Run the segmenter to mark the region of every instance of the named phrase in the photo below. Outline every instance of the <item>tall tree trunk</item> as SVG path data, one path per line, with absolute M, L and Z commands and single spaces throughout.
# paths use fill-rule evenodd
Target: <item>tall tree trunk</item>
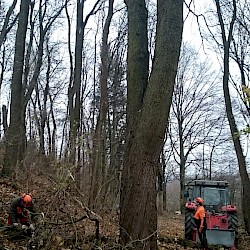
M 158 182 L 157 189 L 157 209 L 158 215 L 162 215 L 164 210 L 163 206 L 164 188 L 164 168 L 163 170 L 164 165 L 159 160 L 158 167 L 158 173 L 157 178 Z
M 20 10 L 16 37 L 15 44 L 15 51 L 13 71 L 13 75 L 11 87 L 11 93 L 10 116 L 10 125 L 7 132 L 6 141 L 6 151 L 4 161 L 3 174 L 7 176 L 11 176 L 14 165 L 15 166 L 23 160 L 26 145 L 25 124 L 25 117 L 23 117 L 24 112 L 22 107 L 23 97 L 22 81 L 23 73 L 24 59 L 25 47 L 25 43 L 28 20 L 30 0 L 21 0 Z
M 231 100 L 229 88 L 229 66 L 230 48 L 230 44 L 232 40 L 233 36 L 233 30 L 234 24 L 236 20 L 236 0 L 233 0 L 233 14 L 232 19 L 230 23 L 230 28 L 228 34 L 228 38 L 226 38 L 226 34 L 220 6 L 220 1 L 216 1 L 217 12 L 220 24 L 222 34 L 222 38 L 224 49 L 224 65 L 223 84 L 224 98 L 226 107 L 226 111 L 232 137 L 234 146 L 236 152 L 241 180 L 242 186 L 242 207 L 245 225 L 247 232 L 250 233 L 250 209 L 249 211 L 250 203 L 250 182 L 249 177 L 247 172 L 247 168 L 244 153 L 243 155 L 243 150 L 241 145 L 239 132 L 235 120 L 232 109 L 232 105 Z
M 180 151 L 180 189 L 180 211 L 183 213 L 185 209 L 185 199 L 184 195 L 185 189 L 185 167 L 186 163 L 184 149 L 183 130 L 183 117 L 181 112 L 179 109 L 178 122 L 179 141 Z
M 82 53 L 83 51 L 84 29 L 91 15 L 93 15 L 98 7 L 101 0 L 97 0 L 92 9 L 86 16 L 85 20 L 83 20 L 83 12 L 85 0 L 77 0 L 77 15 L 76 34 L 74 64 L 73 68 L 73 61 L 72 54 L 70 46 L 71 42 L 70 35 L 71 37 L 70 27 L 71 29 L 70 18 L 66 7 L 66 13 L 68 21 L 69 28 L 68 37 L 68 46 L 70 61 L 70 70 L 71 68 L 70 82 L 68 90 L 69 111 L 70 125 L 70 147 L 69 160 L 71 164 L 77 165 L 75 169 L 80 169 L 80 164 L 78 160 L 80 156 L 79 153 L 76 159 L 76 153 L 80 152 L 77 148 L 79 149 L 79 145 L 77 145 L 77 137 L 80 131 L 81 109 L 82 96 L 81 92 L 83 69 L 82 67 L 83 59 Z M 77 171 L 74 173 L 78 175 Z M 66 0 L 66 5 L 68 2 Z
M 157 0 L 157 22 L 155 54 L 153 62 L 151 75 L 148 81 L 149 63 L 147 28 L 147 14 L 146 5 L 144 0 L 126 1 L 128 9 L 128 47 L 128 92 L 126 148 L 125 149 L 123 170 L 122 174 L 120 212 L 120 241 L 123 246 L 129 244 L 136 249 L 157 249 L 157 216 L 156 201 L 157 193 L 156 188 L 157 166 L 160 154 L 163 146 L 165 133 L 171 104 L 182 38 L 183 20 L 183 2 L 180 0 Z
M 0 124 L 3 124 L 4 134 L 4 136 L 7 130 L 7 108 L 4 104 L 2 107 L 2 113 L 0 110 Z M 5 47 L 3 47 L 2 52 L 2 59 L 0 63 L 1 72 L 0 77 L 0 93 L 3 91 L 2 90 L 2 86 L 5 68 Z M 0 138 L 2 138 L 2 134 L 0 131 Z M 1 98 L 1 94 L 0 95 L 0 99 Z
M 102 157 L 103 153 L 103 149 L 105 144 L 106 122 L 107 113 L 108 109 L 108 93 L 107 86 L 109 67 L 109 49 L 108 42 L 109 30 L 113 13 L 113 6 L 114 0 L 109 0 L 109 8 L 107 17 L 104 25 L 102 38 L 101 57 L 101 65 L 100 88 L 100 109 L 95 130 L 93 141 L 92 167 L 92 173 L 91 190 L 89 204 L 94 206 L 97 201 L 97 195 L 101 192 L 100 188 L 102 185 L 105 171 L 105 165 Z
M 166 211 L 167 209 L 166 199 L 167 199 L 166 195 L 167 181 L 165 176 L 166 166 L 167 168 L 166 164 L 166 160 L 165 157 L 164 150 L 162 150 L 161 157 L 162 164 L 162 168 L 163 174 L 162 172 L 163 178 L 163 211 Z
M 50 105 L 50 112 L 53 126 L 52 129 L 52 133 L 50 127 L 49 119 L 47 119 L 47 127 L 49 139 L 50 150 L 49 151 L 51 160 L 56 159 L 57 155 L 56 148 L 56 134 L 57 128 L 55 114 L 54 116 L 53 99 L 52 97 L 49 93 Z
M 4 132 L 4 134 L 5 136 L 8 128 L 7 117 L 7 108 L 4 104 L 2 107 L 2 121 Z
M 75 165 L 76 155 L 76 144 L 77 134 L 79 129 L 80 123 L 80 112 L 81 88 L 82 66 L 82 60 L 83 40 L 84 24 L 83 20 L 83 16 L 84 0 L 77 0 L 77 18 L 76 33 L 75 56 L 75 63 L 73 75 L 73 82 L 69 89 L 68 95 L 69 101 L 69 105 L 70 127 L 70 162 Z
M 41 106 L 39 101 L 40 120 L 40 124 L 39 131 L 41 131 L 39 135 L 40 142 L 39 149 L 40 154 L 45 155 L 45 137 L 44 132 L 45 134 L 45 128 L 48 122 L 49 117 L 47 109 L 47 103 L 49 95 L 50 86 L 49 85 L 50 81 L 51 67 L 51 60 L 50 51 L 48 45 L 48 40 L 46 43 L 47 62 L 46 77 L 46 83 L 45 88 L 43 92 L 43 106 L 42 104 Z M 50 127 L 48 127 L 48 154 L 52 153 L 51 152 L 51 142 Z M 39 92 L 38 94 L 38 101 L 39 99 Z

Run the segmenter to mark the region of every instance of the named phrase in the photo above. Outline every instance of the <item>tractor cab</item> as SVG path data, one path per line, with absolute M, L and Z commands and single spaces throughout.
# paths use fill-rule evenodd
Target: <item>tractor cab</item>
M 224 181 L 205 181 L 197 180 L 189 184 L 189 191 L 190 193 L 189 198 L 192 202 L 196 197 L 202 197 L 204 201 L 204 206 L 206 210 L 206 211 L 215 212 L 221 212 L 225 206 L 229 205 L 230 203 L 228 188 L 228 183 Z
M 228 189 L 228 183 L 224 181 L 213 181 L 199 180 L 195 180 L 187 185 L 187 191 L 185 196 L 187 197 L 189 201 L 194 201 L 194 199 L 198 197 L 202 197 L 204 201 L 204 206 L 207 211 L 213 211 L 211 210 L 219 211 L 221 210 L 223 206 L 227 206 L 230 202 L 229 194 Z

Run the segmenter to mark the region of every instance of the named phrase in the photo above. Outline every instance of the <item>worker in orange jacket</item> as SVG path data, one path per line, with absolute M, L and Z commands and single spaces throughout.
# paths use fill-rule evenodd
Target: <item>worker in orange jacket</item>
M 34 215 L 34 210 L 33 201 L 31 195 L 32 194 L 27 194 L 25 193 L 20 196 L 13 199 L 10 206 L 8 211 L 9 215 L 8 220 L 8 224 L 18 228 L 19 224 L 23 229 L 29 229 L 33 231 L 35 230 L 34 224 L 32 222 Z
M 196 213 L 195 211 L 194 217 L 198 232 L 198 234 L 201 244 L 204 250 L 205 249 L 207 248 L 206 231 L 206 220 L 205 209 L 203 206 L 204 201 L 203 200 L 201 197 L 199 197 L 195 199 L 195 202 L 197 206 Z

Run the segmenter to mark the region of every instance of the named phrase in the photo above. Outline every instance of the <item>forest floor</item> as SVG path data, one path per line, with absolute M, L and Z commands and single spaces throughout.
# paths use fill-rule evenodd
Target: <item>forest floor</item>
M 7 210 L 12 199 L 20 192 L 20 188 L 6 179 L 0 178 L 0 194 L 1 198 L 0 203 L 0 250 L 36 250 L 40 249 L 45 250 L 74 250 L 78 249 L 89 250 L 98 250 L 120 249 L 117 241 L 119 233 L 118 220 L 117 213 L 111 212 L 107 212 L 101 215 L 91 214 L 79 203 L 79 209 L 75 209 L 77 199 L 75 199 L 75 205 L 69 204 L 63 199 L 66 195 L 65 191 L 63 195 L 56 191 L 52 192 L 48 183 L 35 183 L 33 188 L 36 198 L 36 202 L 39 209 L 41 219 L 39 219 L 36 225 L 37 227 L 34 235 L 30 236 L 24 235 L 19 232 L 7 231 L 1 231 L 5 227 L 8 215 Z M 183 215 L 168 212 L 158 218 L 158 249 L 174 249 L 178 250 L 185 249 L 198 249 L 193 246 L 183 241 L 184 227 L 184 220 Z M 240 232 L 239 247 L 237 250 L 250 250 L 250 237 L 245 235 L 244 232 Z M 95 239 L 98 232 L 100 235 L 100 240 Z

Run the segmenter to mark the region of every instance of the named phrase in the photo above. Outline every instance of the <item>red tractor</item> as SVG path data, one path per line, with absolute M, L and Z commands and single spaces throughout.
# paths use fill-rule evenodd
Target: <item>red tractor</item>
M 196 209 L 196 206 L 193 200 L 198 197 L 202 197 L 204 201 L 204 207 L 206 210 L 206 222 L 207 226 L 206 235 L 208 245 L 214 245 L 221 246 L 227 249 L 234 250 L 236 249 L 237 235 L 237 226 L 238 222 L 236 206 L 230 204 L 229 194 L 228 189 L 228 183 L 225 181 L 217 181 L 199 180 L 195 180 L 187 185 L 187 192 L 184 197 L 188 197 L 188 201 L 185 206 L 185 239 L 199 242 L 199 238 L 197 232 L 196 225 L 193 216 Z

